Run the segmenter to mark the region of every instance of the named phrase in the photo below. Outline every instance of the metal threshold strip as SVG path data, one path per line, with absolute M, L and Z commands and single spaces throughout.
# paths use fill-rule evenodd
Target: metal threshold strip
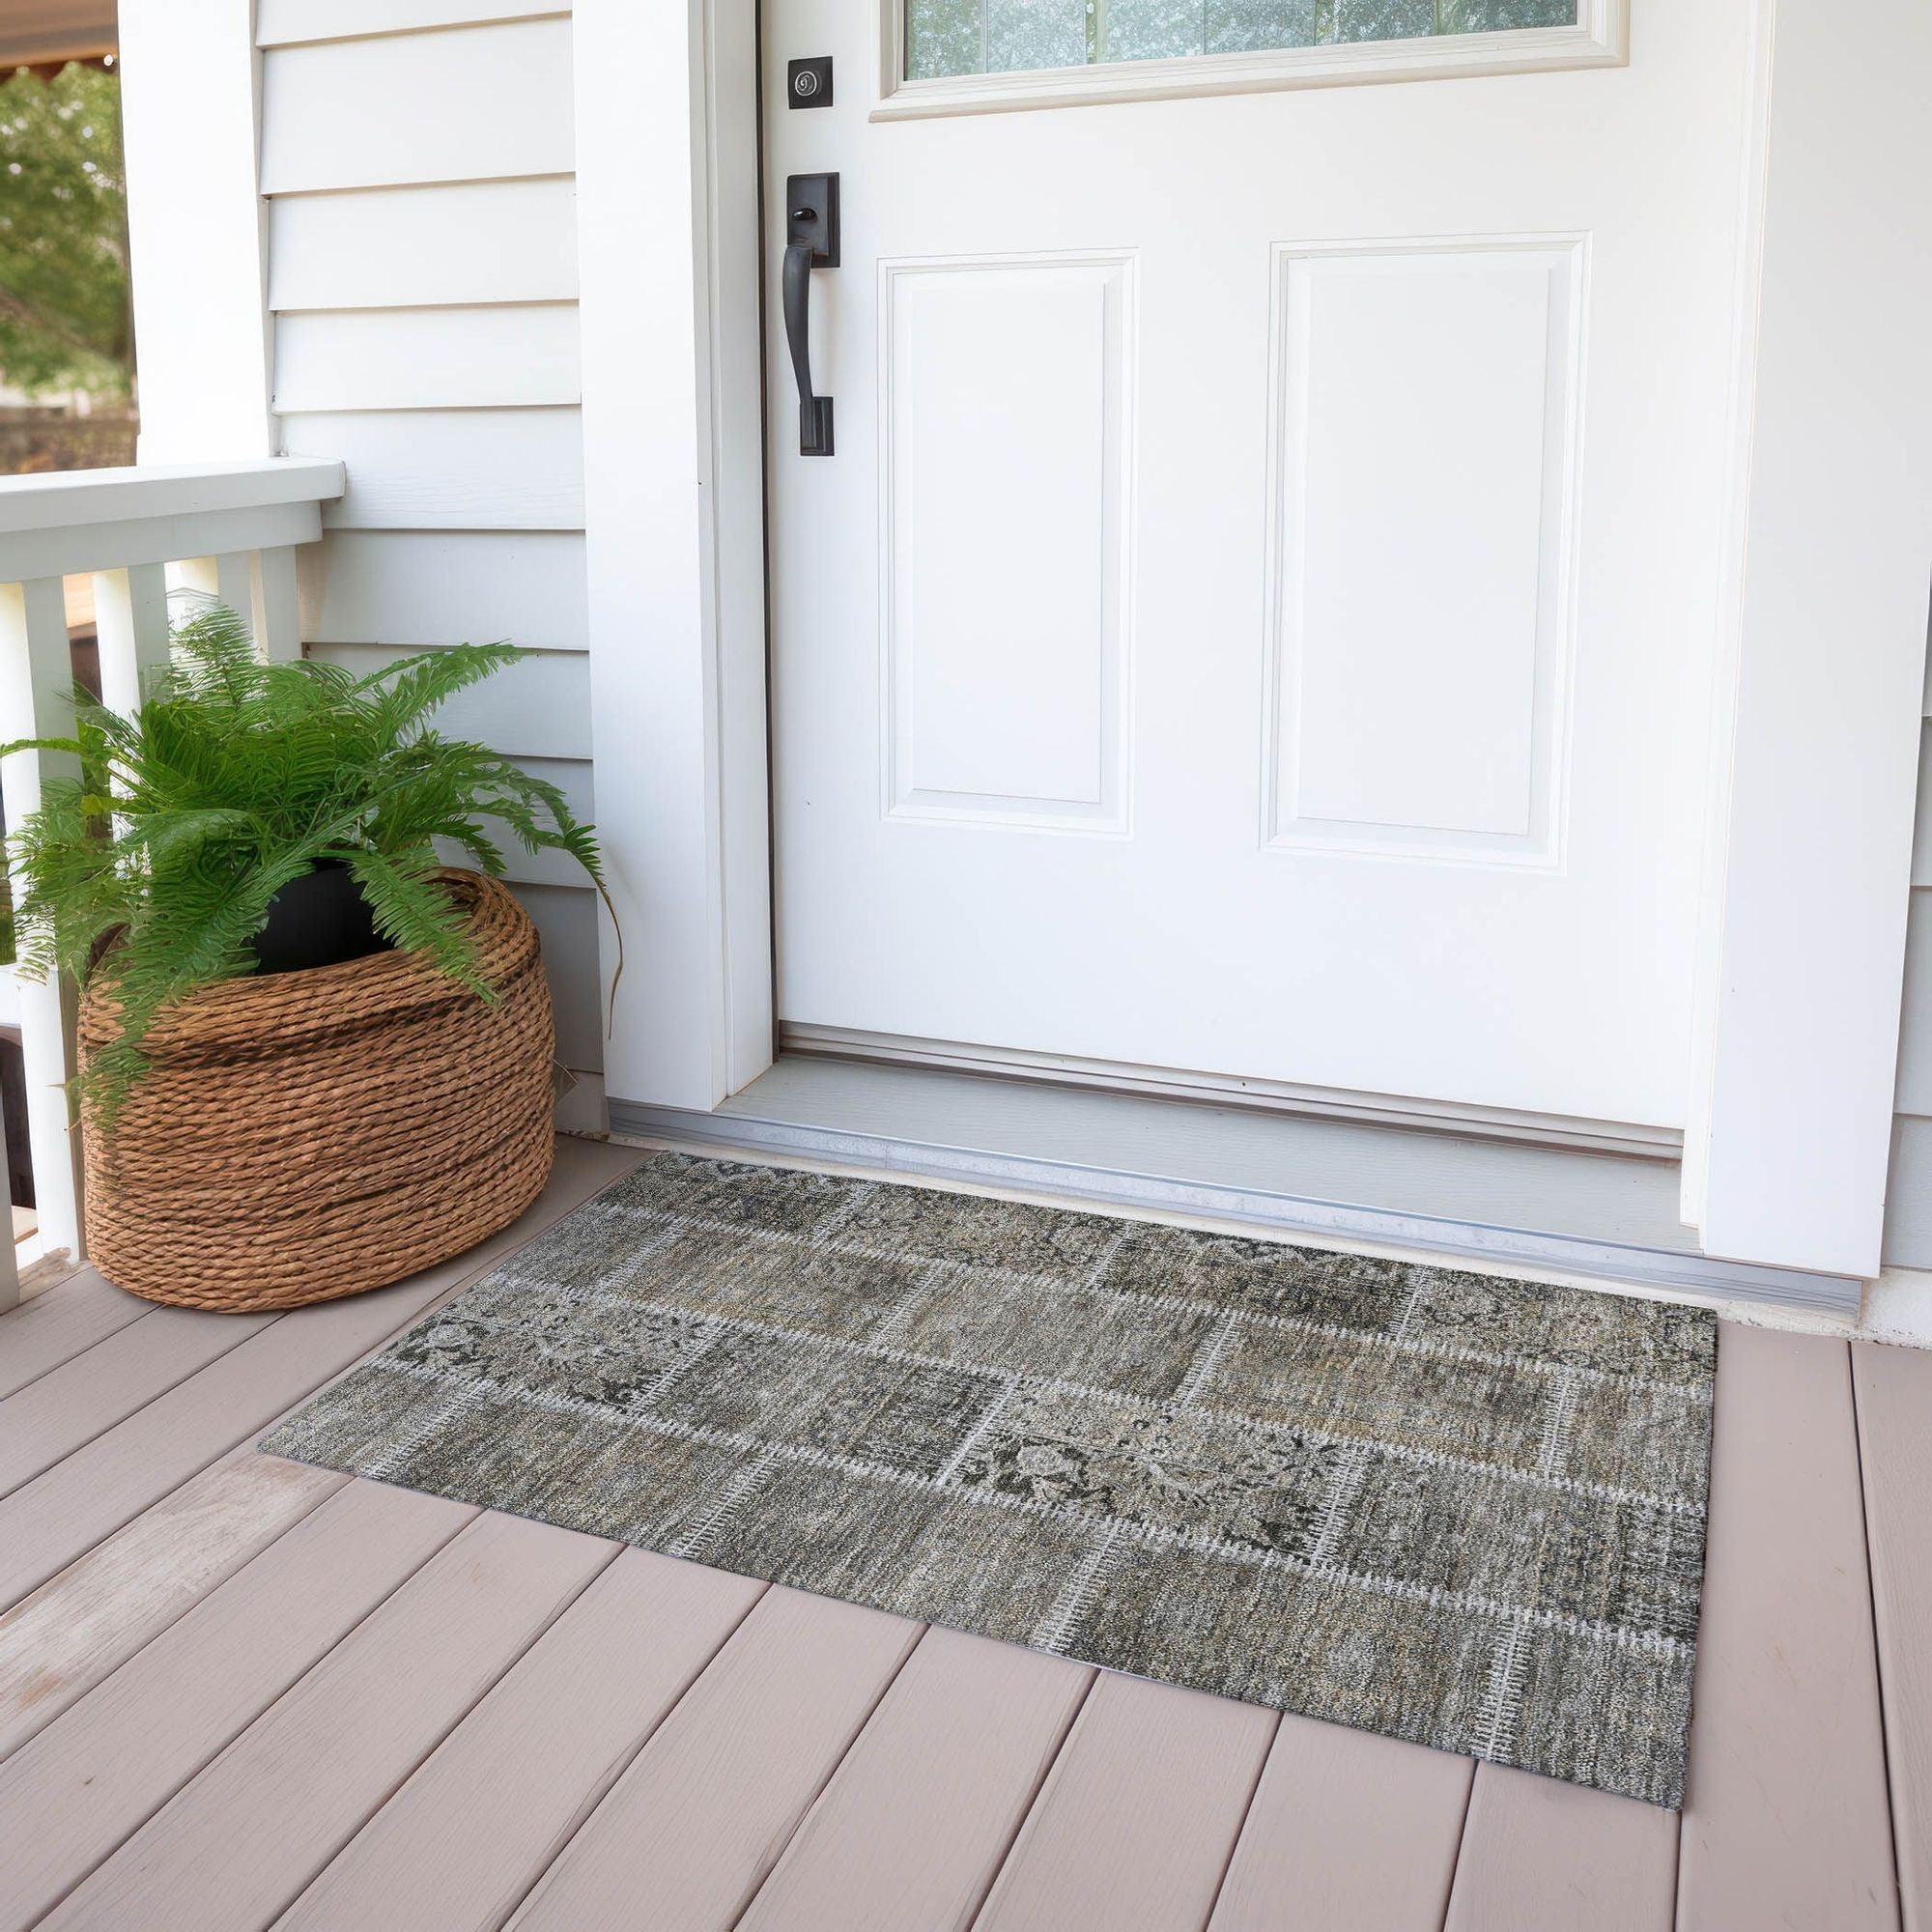
M 1241 1223 L 1271 1232 L 1418 1248 L 1463 1260 L 1617 1281 L 1649 1289 L 1856 1315 L 1862 1288 L 1859 1280 L 1706 1257 L 1677 1216 L 1678 1169 L 1668 1161 L 1009 1079 L 969 1072 L 789 1055 L 712 1113 L 610 1100 L 611 1132 L 830 1160 L 970 1184 L 1009 1187 L 1141 1209 Z

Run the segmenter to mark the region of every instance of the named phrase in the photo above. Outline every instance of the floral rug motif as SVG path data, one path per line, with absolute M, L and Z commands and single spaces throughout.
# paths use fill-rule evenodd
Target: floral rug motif
M 668 1153 L 652 1158 L 302 1409 L 263 1445 L 272 1453 L 529 1517 L 923 1620 L 1675 1806 L 1681 1802 L 1702 1572 L 1717 1323 L 1703 1310 L 900 1184 Z

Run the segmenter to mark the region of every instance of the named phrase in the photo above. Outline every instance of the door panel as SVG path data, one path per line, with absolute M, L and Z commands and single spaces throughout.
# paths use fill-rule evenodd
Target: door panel
M 1557 241 L 1279 251 L 1272 367 L 1280 373 L 1268 473 L 1273 496 L 1268 723 L 1273 735 L 1269 845 L 1556 865 L 1564 706 L 1573 639 L 1569 564 L 1577 497 L 1578 319 L 1585 243 Z M 1402 567 L 1390 568 L 1391 532 L 1402 532 Z
M 1118 831 L 1124 825 L 1125 582 L 1133 260 L 1122 257 L 932 261 L 883 265 L 881 546 L 888 573 L 884 615 L 886 810 L 890 814 Z M 1001 622 L 988 625 L 982 588 L 990 571 L 999 574 Z
M 865 0 L 766 0 L 768 232 L 782 236 L 785 175 L 835 168 L 842 177 L 842 265 L 811 278 L 813 382 L 838 401 L 838 454 L 801 457 L 782 332 L 772 327 L 770 459 L 780 1005 L 785 1022 L 1662 1127 L 1682 1124 L 1724 469 L 1747 0 L 1641 9 L 1629 68 L 875 122 L 863 81 L 878 58 Z M 831 53 L 838 82 L 832 107 L 786 110 L 785 62 Z

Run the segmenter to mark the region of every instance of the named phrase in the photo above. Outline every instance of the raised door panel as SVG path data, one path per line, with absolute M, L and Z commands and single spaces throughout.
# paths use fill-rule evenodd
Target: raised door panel
M 882 264 L 884 376 L 881 438 L 886 681 L 884 768 L 889 814 L 1104 831 L 1125 825 L 1126 577 L 1133 266 L 1130 258 L 1096 256 Z
M 1563 727 L 1571 651 L 1570 559 L 1575 513 L 1582 243 L 1561 239 L 1535 242 L 1421 242 L 1395 247 L 1277 251 L 1269 810 L 1271 846 L 1549 866 L 1560 859 Z

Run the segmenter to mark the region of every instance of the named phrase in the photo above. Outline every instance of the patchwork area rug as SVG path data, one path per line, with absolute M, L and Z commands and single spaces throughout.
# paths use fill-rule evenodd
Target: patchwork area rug
M 1675 1806 L 1681 1799 L 1701 1580 L 1716 1327 L 1699 1310 L 819 1173 L 661 1154 L 301 1409 L 264 1445 L 272 1453 L 568 1526 L 839 1599 Z

